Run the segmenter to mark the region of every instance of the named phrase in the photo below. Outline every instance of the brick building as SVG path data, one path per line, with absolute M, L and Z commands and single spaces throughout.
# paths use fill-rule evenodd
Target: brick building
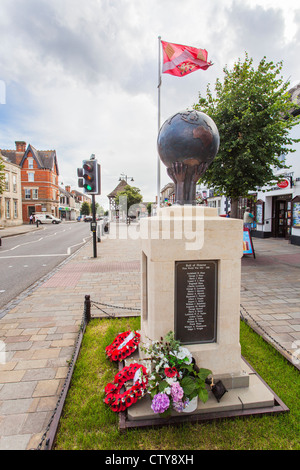
M 65 188 L 68 189 L 68 190 L 74 198 L 75 202 L 76 217 L 78 217 L 81 213 L 81 207 L 83 202 L 86 202 L 91 205 L 92 203 L 92 198 L 76 190 L 70 190 L 72 189 L 68 186 Z
M 21 170 L 22 202 L 23 223 L 28 222 L 31 214 L 38 212 L 47 212 L 52 214 L 56 217 L 59 217 L 59 192 L 58 179 L 59 173 L 56 154 L 56 150 L 47 150 L 45 151 L 37 150 L 29 143 L 26 149 L 26 142 L 20 141 L 16 141 L 16 150 L 1 150 L 1 153 L 11 162 L 20 166 Z

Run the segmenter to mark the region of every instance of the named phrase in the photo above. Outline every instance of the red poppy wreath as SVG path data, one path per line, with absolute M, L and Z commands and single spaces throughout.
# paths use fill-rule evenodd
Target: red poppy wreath
M 140 341 L 140 334 L 135 331 L 131 332 L 130 330 L 123 333 L 120 333 L 115 339 L 112 344 L 106 347 L 105 350 L 108 358 L 112 361 L 121 361 L 133 353 L 137 348 Z
M 148 385 L 148 380 L 146 368 L 142 365 L 138 364 L 130 364 L 130 366 L 126 366 L 114 377 L 114 383 L 108 383 L 105 388 L 105 397 L 104 402 L 110 407 L 112 411 L 117 412 L 123 411 L 133 404 L 137 402 L 138 399 L 144 396 Z M 122 387 L 127 381 L 133 379 L 133 386 L 123 393 L 120 393 Z

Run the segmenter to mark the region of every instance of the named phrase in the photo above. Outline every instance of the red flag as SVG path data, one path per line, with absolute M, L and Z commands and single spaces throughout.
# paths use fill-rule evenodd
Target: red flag
M 208 52 L 204 49 L 198 49 L 193 47 L 165 42 L 166 41 L 161 41 L 163 50 L 163 65 L 162 72 L 177 76 L 184 76 L 197 70 L 202 69 L 206 70 L 212 63 L 207 61 Z

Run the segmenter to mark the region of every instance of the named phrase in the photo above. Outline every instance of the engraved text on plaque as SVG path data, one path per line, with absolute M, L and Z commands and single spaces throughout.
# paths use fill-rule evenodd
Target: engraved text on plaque
M 175 262 L 175 337 L 185 344 L 202 343 L 210 343 L 216 341 L 217 298 L 217 261 L 199 261 L 179 261 Z

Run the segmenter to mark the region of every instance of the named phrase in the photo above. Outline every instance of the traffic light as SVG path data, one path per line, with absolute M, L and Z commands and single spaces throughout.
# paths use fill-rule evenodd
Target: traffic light
M 98 160 L 92 159 L 94 160 L 83 160 L 83 168 L 77 168 L 78 182 L 78 187 L 83 188 L 86 194 L 100 194 L 100 166 L 97 161 Z
M 83 188 L 83 168 L 77 168 L 78 183 L 78 187 L 81 188 Z

